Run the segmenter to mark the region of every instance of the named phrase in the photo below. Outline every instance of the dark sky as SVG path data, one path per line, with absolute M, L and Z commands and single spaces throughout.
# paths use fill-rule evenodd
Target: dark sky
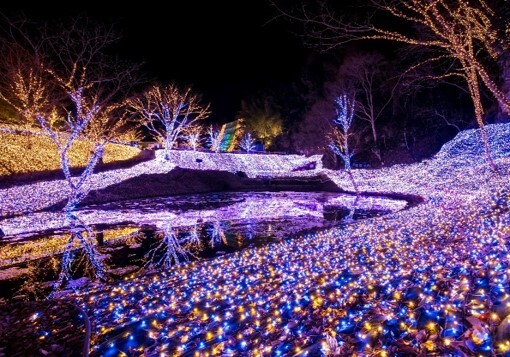
M 58 5 L 52 6 L 50 1 L 27 5 L 22 1 L 13 2 L 7 10 L 5 4 L 0 6 L 5 13 L 21 10 L 30 17 L 46 17 L 54 21 L 61 17 L 73 16 L 79 13 L 100 21 L 115 22 L 124 35 L 121 46 L 124 57 L 145 63 L 145 70 L 151 77 L 161 81 L 175 80 L 183 84 L 191 84 L 213 104 L 213 114 L 217 120 L 230 121 L 238 110 L 241 99 L 249 97 L 264 89 L 290 82 L 297 78 L 305 61 L 308 51 L 304 49 L 298 36 L 289 32 L 287 24 L 281 21 L 266 22 L 276 15 L 267 0 L 239 0 L 200 1 L 196 0 L 166 1 L 163 8 L 152 0 L 136 1 L 136 6 L 123 5 L 111 10 L 105 9 L 99 2 L 73 1 L 66 6 Z

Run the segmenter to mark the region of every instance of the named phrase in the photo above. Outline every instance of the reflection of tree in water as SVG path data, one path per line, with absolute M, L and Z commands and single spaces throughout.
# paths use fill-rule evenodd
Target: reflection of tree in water
M 214 220 L 216 221 L 213 221 L 211 226 L 206 229 L 208 230 L 206 230 L 209 235 L 209 245 L 212 249 L 213 248 L 217 245 L 227 245 L 227 239 L 224 225 L 222 224 L 224 223 L 219 220 Z
M 190 257 L 195 257 L 193 252 L 201 249 L 202 245 L 201 241 L 199 228 L 197 224 L 190 227 L 179 228 L 173 227 L 170 223 L 165 225 L 164 229 L 156 234 L 145 232 L 146 243 L 149 248 L 144 257 L 144 268 L 156 268 L 161 267 L 168 268 L 183 261 L 189 261 Z
M 56 255 L 50 255 L 48 260 L 42 259 L 37 259 L 33 261 L 28 261 L 27 266 L 26 275 L 23 276 L 23 281 L 15 293 L 29 300 L 39 300 L 44 299 L 47 295 L 47 291 L 45 291 L 44 285 L 41 281 L 41 275 L 50 274 L 59 272 L 60 260 Z
M 182 262 L 187 262 L 192 258 L 198 258 L 201 253 L 212 253 L 216 248 L 229 246 L 234 247 L 240 247 L 244 238 L 238 234 L 228 234 L 228 222 L 224 221 L 216 220 L 200 225 L 197 221 L 193 226 L 179 227 L 173 227 L 172 222 L 168 222 L 162 230 L 156 231 L 156 227 L 147 227 L 142 230 L 143 236 L 143 249 L 147 251 L 144 255 L 143 260 L 144 268 L 168 268 Z
M 50 298 L 67 283 L 72 280 L 73 272 L 80 267 L 83 267 L 84 274 L 94 279 L 98 279 L 103 281 L 107 280 L 107 273 L 102 258 L 93 241 L 94 233 L 91 228 L 86 225 L 72 213 L 67 215 L 70 226 L 70 234 L 69 239 L 63 253 L 58 278 L 53 284 L 53 289 Z
M 358 203 L 360 196 L 358 195 L 356 195 L 354 200 L 351 205 L 349 209 L 349 213 L 347 217 L 344 219 L 347 221 L 353 221 L 355 212 L 358 205 Z
M 202 243 L 200 237 L 200 232 L 199 227 L 197 222 L 193 226 L 189 227 L 188 236 L 189 243 L 192 247 L 197 249 L 199 251 L 202 247 Z

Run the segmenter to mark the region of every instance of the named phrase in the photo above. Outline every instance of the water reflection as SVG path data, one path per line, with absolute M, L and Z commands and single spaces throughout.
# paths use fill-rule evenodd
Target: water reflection
M 168 269 L 173 266 L 197 259 L 235 251 L 253 245 L 263 245 L 302 232 L 401 209 L 406 205 L 406 201 L 397 201 L 381 198 L 357 197 L 328 193 L 300 193 L 281 192 L 277 193 L 236 193 L 183 196 L 121 202 L 89 207 L 78 211 L 70 217 L 58 212 L 46 212 L 3 220 L 2 227 L 7 236 L 0 241 L 0 286 L 5 296 L 18 293 L 23 286 L 25 290 L 39 290 L 53 295 L 62 289 L 71 288 L 78 283 L 93 280 L 106 281 L 139 270 Z M 28 291 L 29 298 L 37 295 L 32 291 Z
M 209 236 L 210 236 L 209 244 L 211 248 L 214 248 L 216 245 L 221 244 L 227 244 L 227 241 L 224 227 L 223 227 L 221 222 L 218 220 L 214 220 L 216 221 L 213 221 L 211 226 L 209 227 L 207 231 Z
M 168 268 L 173 265 L 178 263 L 182 260 L 187 261 L 189 260 L 190 250 L 186 244 L 186 239 L 179 239 L 179 229 L 168 225 L 163 228 L 164 229 L 158 243 L 151 245 L 144 258 L 145 262 L 144 267 L 161 267 Z M 149 235 L 144 238 L 148 239 Z
M 94 231 L 73 214 L 67 214 L 70 230 L 69 238 L 62 255 L 59 274 L 57 279 L 53 284 L 52 292 L 50 296 L 57 292 L 70 281 L 73 279 L 73 263 L 76 257 L 82 258 L 83 268 L 83 273 L 88 275 L 95 280 L 106 281 L 107 273 L 102 261 L 102 257 L 99 253 L 98 248 L 100 242 L 94 242 L 92 237 L 95 237 Z
M 293 219 L 297 217 L 307 217 L 317 222 L 324 223 L 324 215 L 326 208 L 344 207 L 351 208 L 356 198 L 355 196 L 336 193 L 320 192 L 247 192 L 245 193 L 224 193 L 178 196 L 125 201 L 89 206 L 81 209 L 75 214 L 87 225 L 116 225 L 129 223 L 134 225 L 151 224 L 162 228 L 170 222 L 174 227 L 185 226 L 190 226 L 198 222 L 206 222 L 248 219 L 252 220 L 269 219 Z M 65 215 L 61 212 L 39 212 L 19 217 L 15 217 L 2 221 L 2 228 L 5 234 L 11 239 L 21 238 L 44 230 L 51 231 L 62 229 L 68 226 Z M 356 204 L 356 210 L 360 211 L 385 213 L 402 209 L 406 206 L 407 202 L 402 200 L 396 200 L 380 197 L 368 197 L 360 196 Z

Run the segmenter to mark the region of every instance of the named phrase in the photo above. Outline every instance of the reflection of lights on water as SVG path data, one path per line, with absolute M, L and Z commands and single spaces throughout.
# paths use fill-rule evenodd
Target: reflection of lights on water
M 340 344 L 343 353 L 352 354 L 356 350 L 388 354 L 396 339 L 408 343 L 418 351 L 422 348 L 429 353 L 450 352 L 454 342 L 473 327 L 465 318 L 475 315 L 486 332 L 471 332 L 473 351 L 481 352 L 498 348 L 492 334 L 488 333 L 492 306 L 499 305 L 510 293 L 508 282 L 509 269 L 503 262 L 510 258 L 504 237 L 510 233 L 510 216 L 504 205 L 494 213 L 456 200 L 439 206 L 429 203 L 393 215 L 391 219 L 378 218 L 339 229 L 334 229 L 263 247 L 250 249 L 214 259 L 177 266 L 173 270 L 146 277 L 133 277 L 111 287 L 88 290 L 72 298 L 85 308 L 96 313 L 97 324 L 112 329 L 134 319 L 147 319 L 155 321 L 147 332 L 134 330 L 140 348 L 148 348 L 155 354 L 158 347 L 168 342 L 167 353 L 178 353 L 178 348 L 192 353 L 198 348 L 201 353 L 257 351 L 261 354 L 286 354 L 304 349 L 320 341 L 323 333 L 335 336 L 345 334 L 351 337 Z M 104 353 L 108 347 L 100 344 L 105 337 L 96 330 L 94 344 Z M 115 348 L 124 351 L 125 339 L 117 338 Z M 114 322 L 115 306 L 122 306 L 122 312 Z M 490 198 L 482 194 L 477 202 L 490 202 Z M 442 330 L 441 338 L 429 339 Z M 506 193 L 499 196 L 510 200 Z M 466 302 L 471 309 L 463 310 Z
M 88 225 L 107 224 L 113 224 L 129 221 L 139 224 L 150 223 L 163 228 L 169 225 L 176 227 L 193 225 L 199 222 L 212 222 L 221 220 L 263 219 L 268 218 L 309 216 L 319 219 L 323 219 L 323 206 L 331 203 L 351 207 L 353 200 L 352 196 L 332 193 L 309 193 L 288 192 L 284 193 L 232 193 L 191 196 L 189 200 L 212 203 L 225 201 L 227 203 L 217 208 L 194 209 L 182 210 L 182 208 L 170 209 L 166 205 L 172 205 L 174 200 L 187 204 L 179 197 L 158 198 L 150 200 L 127 201 L 114 205 L 107 205 L 108 209 L 102 210 L 100 205 L 95 210 L 88 209 L 77 211 L 80 220 Z M 1 223 L 5 234 L 12 236 L 44 230 L 58 229 L 67 226 L 65 214 L 58 212 L 40 212 L 24 216 L 6 219 Z M 367 197 L 366 199 L 362 197 L 357 204 L 357 207 L 369 210 L 383 208 L 387 211 L 396 211 L 405 207 L 407 201 Z M 312 200 L 317 200 L 313 206 L 309 204 Z
M 180 150 L 169 152 L 170 160 L 165 160 L 163 151 L 159 149 L 156 153 L 156 160 L 141 163 L 129 168 L 93 174 L 90 183 L 90 189 L 95 190 L 104 188 L 134 177 L 149 173 L 154 174 L 167 173 L 176 167 L 206 170 L 225 170 L 234 173 L 240 171 L 245 172 L 250 178 L 259 175 L 267 175 L 272 177 L 285 176 L 303 176 L 316 175 L 321 168 L 321 154 L 309 158 L 298 155 L 235 154 L 227 153 L 206 153 Z M 67 199 L 69 188 L 62 184 L 63 180 L 37 182 L 29 185 L 14 186 L 0 191 L 0 216 L 37 211 L 50 206 L 62 200 Z M 311 161 L 317 162 L 317 170 L 295 172 L 291 170 Z M 196 158 L 201 158 L 200 167 L 196 166 Z M 32 193 L 28 196 L 26 192 Z

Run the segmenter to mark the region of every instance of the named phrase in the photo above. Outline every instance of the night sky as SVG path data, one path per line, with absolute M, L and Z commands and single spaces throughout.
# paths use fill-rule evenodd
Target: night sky
M 137 2 L 136 7 L 124 6 L 114 10 L 103 9 L 98 2 L 72 2 L 66 7 L 53 5 L 49 2 L 26 5 L 21 0 L 10 6 L 0 5 L 1 10 L 8 15 L 21 10 L 30 18 L 44 18 L 52 21 L 81 14 L 96 20 L 116 23 L 124 37 L 120 45 L 122 57 L 145 63 L 144 71 L 151 79 L 159 81 L 176 81 L 182 84 L 194 86 L 213 106 L 213 118 L 220 121 L 231 121 L 239 109 L 241 100 L 253 96 L 265 89 L 294 81 L 299 75 L 310 51 L 303 48 L 299 36 L 290 32 L 287 24 L 282 20 L 267 22 L 277 14 L 267 0 L 219 1 L 205 1 L 191 0 L 166 2 L 163 9 L 153 0 Z

